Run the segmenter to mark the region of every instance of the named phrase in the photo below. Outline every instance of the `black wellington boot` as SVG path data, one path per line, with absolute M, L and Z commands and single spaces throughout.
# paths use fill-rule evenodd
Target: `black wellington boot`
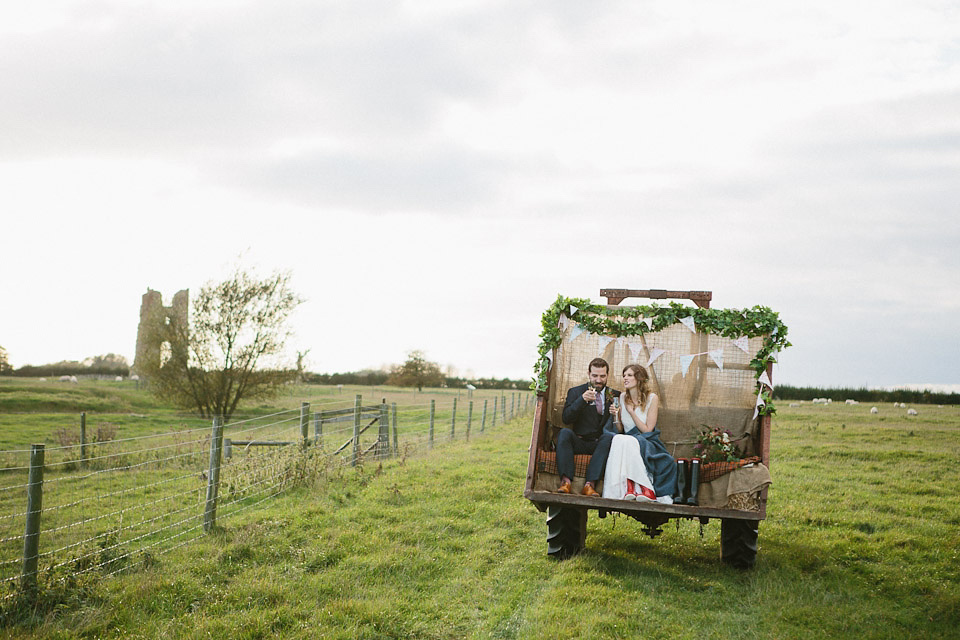
M 698 490 L 699 478 L 700 458 L 691 458 L 689 462 L 689 467 L 690 475 L 688 483 L 688 497 L 686 501 L 686 505 L 697 506 L 698 504 Z
M 677 461 L 677 486 L 676 491 L 673 497 L 675 504 L 686 504 L 689 494 L 687 479 L 687 459 L 679 458 Z

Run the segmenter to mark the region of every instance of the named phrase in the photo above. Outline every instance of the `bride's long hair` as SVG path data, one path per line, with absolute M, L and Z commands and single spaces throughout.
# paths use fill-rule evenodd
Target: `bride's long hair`
M 632 371 L 637 381 L 637 390 L 639 394 L 639 405 L 637 405 L 629 390 L 625 391 L 625 402 L 627 402 L 634 408 L 639 407 L 642 411 L 646 406 L 649 394 L 649 375 L 645 369 L 637 364 L 629 364 L 621 371 L 624 375 L 628 370 Z

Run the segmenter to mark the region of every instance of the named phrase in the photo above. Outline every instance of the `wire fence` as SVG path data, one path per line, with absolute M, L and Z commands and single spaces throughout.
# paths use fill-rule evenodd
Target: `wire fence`
M 533 410 L 534 398 L 530 393 L 516 392 L 482 400 L 446 398 L 399 406 L 383 402 L 365 405 L 360 394 L 351 401 L 335 400 L 223 424 L 217 418 L 211 427 L 178 430 L 138 437 L 55 447 L 34 444 L 30 449 L 0 451 L 5 466 L 0 471 L 0 591 L 5 597 L 35 593 L 39 585 L 89 574 L 109 575 L 156 562 L 156 558 L 200 537 L 226 519 L 256 507 L 293 485 L 319 480 L 332 471 L 392 457 L 428 454 L 438 444 L 475 435 Z

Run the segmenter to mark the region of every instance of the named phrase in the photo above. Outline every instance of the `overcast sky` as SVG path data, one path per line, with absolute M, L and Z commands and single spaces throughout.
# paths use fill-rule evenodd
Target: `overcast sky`
M 955 1 L 674 2 L 455 1 L 245 2 L 220 0 L 45 2 L 0 7 L 0 256 L 0 341 L 16 367 L 115 352 L 133 359 L 141 296 L 149 287 L 171 295 L 226 277 L 238 262 L 263 274 L 287 269 L 304 298 L 290 349 L 308 350 L 310 370 L 347 371 L 402 361 L 413 348 L 465 375 L 530 378 L 543 310 L 560 294 L 595 299 L 603 287 L 713 290 L 715 308 L 766 305 L 780 312 L 795 346 L 783 353 L 774 382 L 822 386 L 951 385 L 960 389 L 960 7 Z

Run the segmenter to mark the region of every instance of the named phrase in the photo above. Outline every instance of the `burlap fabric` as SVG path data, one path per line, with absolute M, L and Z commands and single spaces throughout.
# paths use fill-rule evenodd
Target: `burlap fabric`
M 615 389 L 623 390 L 621 371 L 628 364 L 635 363 L 645 367 L 651 376 L 650 389 L 660 397 L 660 411 L 657 425 L 661 430 L 661 439 L 674 457 L 691 457 L 696 436 L 704 425 L 729 429 L 735 439 L 746 433 L 753 434 L 756 422 L 753 418 L 757 391 L 754 371 L 749 365 L 750 360 L 762 347 L 764 337 L 749 338 L 748 354 L 735 345 L 732 339 L 692 331 L 680 322 L 660 331 L 622 338 L 600 336 L 575 330 L 572 320 L 565 329 L 562 344 L 554 351 L 548 402 L 548 421 L 552 427 L 562 427 L 562 410 L 568 388 L 587 382 L 589 361 L 598 356 L 603 357 L 610 365 L 608 384 Z M 723 370 L 719 368 L 706 352 L 717 349 L 723 350 Z M 685 375 L 681 368 L 681 355 L 703 354 L 694 357 Z M 664 351 L 649 367 L 647 363 L 659 348 Z M 743 455 L 753 455 L 749 437 Z

